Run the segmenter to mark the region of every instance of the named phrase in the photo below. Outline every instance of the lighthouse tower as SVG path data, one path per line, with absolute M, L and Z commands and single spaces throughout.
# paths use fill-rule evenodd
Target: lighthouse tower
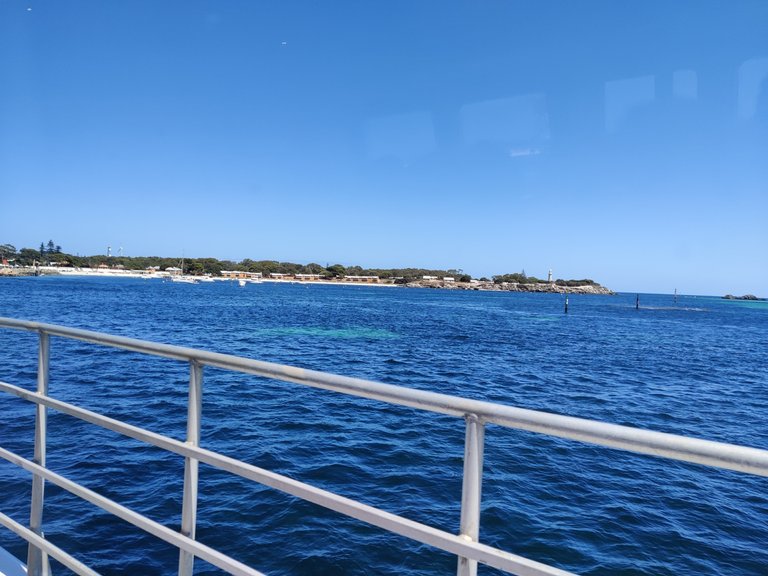
M 547 281 L 548 283 L 552 283 L 553 282 L 552 277 L 552 269 L 549 269 L 548 273 L 548 277 Z

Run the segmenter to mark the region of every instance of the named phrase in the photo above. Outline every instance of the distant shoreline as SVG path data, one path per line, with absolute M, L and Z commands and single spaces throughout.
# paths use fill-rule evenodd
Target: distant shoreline
M 47 245 L 41 243 L 39 250 L 28 248 L 17 249 L 10 244 L 0 245 L 0 275 L 36 275 L 48 274 L 148 278 L 168 278 L 185 283 L 211 282 L 215 280 L 234 279 L 248 282 L 259 281 L 281 281 L 339 285 L 407 286 L 412 287 L 472 290 L 562 293 L 614 294 L 613 291 L 586 277 L 569 279 L 555 278 L 550 268 L 545 279 L 526 275 L 524 270 L 474 278 L 459 268 L 437 269 L 417 267 L 391 268 L 373 268 L 354 265 L 282 262 L 274 260 L 254 260 L 247 258 L 239 262 L 214 258 L 181 258 L 154 256 L 113 256 L 109 248 L 106 255 L 79 256 L 64 252 L 50 240 Z
M 417 280 L 400 285 L 393 280 L 384 279 L 374 282 L 329 279 L 321 280 L 261 278 L 257 280 L 246 280 L 250 283 L 261 283 L 319 285 L 354 286 L 401 288 L 414 288 L 479 291 L 496 291 L 540 293 L 614 295 L 614 291 L 597 284 L 573 286 L 562 286 L 553 282 L 523 283 L 508 282 L 496 283 L 489 281 L 472 280 L 468 282 L 449 281 L 435 279 Z M 149 273 L 142 271 L 99 269 L 47 267 L 27 268 L 3 268 L 0 272 L 0 276 L 13 277 L 46 276 L 120 278 L 172 280 L 173 275 L 166 273 Z M 222 282 L 235 282 L 237 279 L 218 277 L 185 276 L 191 279 L 200 280 L 206 277 L 209 281 Z

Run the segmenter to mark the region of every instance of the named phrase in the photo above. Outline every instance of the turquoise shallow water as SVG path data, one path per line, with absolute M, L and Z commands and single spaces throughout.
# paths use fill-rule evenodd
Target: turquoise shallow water
M 178 284 L 121 279 L 24 278 L 0 280 L 0 315 L 61 324 L 211 350 L 541 410 L 768 448 L 768 305 L 689 296 L 641 295 L 641 310 L 634 310 L 635 296 L 570 296 L 570 314 L 564 316 L 562 296 L 304 285 Z M 768 480 L 692 465 L 673 463 L 491 426 L 487 431 L 481 537 L 487 543 L 582 574 L 768 574 Z M 205 369 L 202 445 L 452 532 L 458 528 L 464 429 L 461 421 L 218 370 Z M 269 574 L 445 574 L 454 571 L 455 558 L 202 466 L 198 538 Z M 50 382 L 52 395 L 176 437 L 185 435 L 187 365 L 53 338 Z M 183 461 L 56 413 L 50 417 L 49 466 L 172 527 L 179 526 Z M 175 572 L 176 551 L 49 486 L 45 522 L 47 537 L 106 574 L 169 574 Z M 34 388 L 36 356 L 34 335 L 0 330 L 0 380 Z M 0 396 L 0 444 L 31 458 L 33 410 L 21 401 Z M 0 461 L 0 510 L 21 521 L 28 515 L 29 476 Z M 9 532 L 0 531 L 0 544 L 20 555 L 24 549 Z M 198 560 L 197 573 L 214 575 L 217 571 Z

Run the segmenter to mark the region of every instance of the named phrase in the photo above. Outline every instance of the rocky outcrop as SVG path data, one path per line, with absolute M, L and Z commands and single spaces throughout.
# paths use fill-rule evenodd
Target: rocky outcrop
M 734 300 L 738 300 L 761 301 L 765 301 L 765 298 L 760 298 L 756 296 L 749 294 L 741 296 L 736 296 L 728 294 L 724 296 L 723 295 L 723 299 Z
M 563 286 L 553 283 L 533 283 L 529 284 L 517 283 L 495 283 L 488 281 L 458 282 L 447 282 L 440 280 L 418 280 L 407 284 L 408 287 L 465 290 L 501 291 L 520 292 L 554 293 L 612 295 L 613 291 L 598 284 L 588 284 L 576 286 Z
M 0 267 L 0 276 L 35 276 L 40 275 L 40 271 L 32 267 Z

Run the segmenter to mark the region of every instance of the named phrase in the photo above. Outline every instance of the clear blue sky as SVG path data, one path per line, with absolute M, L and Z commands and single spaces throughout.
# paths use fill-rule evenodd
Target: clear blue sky
M 768 293 L 768 1 L 523 2 L 367 1 L 322 2 L 0 0 L 0 242 L 30 248 L 50 239 L 71 253 L 94 254 L 123 248 L 123 254 L 258 259 L 385 267 L 460 268 L 476 277 L 522 270 L 539 277 L 592 278 L 616 290 L 717 294 Z

